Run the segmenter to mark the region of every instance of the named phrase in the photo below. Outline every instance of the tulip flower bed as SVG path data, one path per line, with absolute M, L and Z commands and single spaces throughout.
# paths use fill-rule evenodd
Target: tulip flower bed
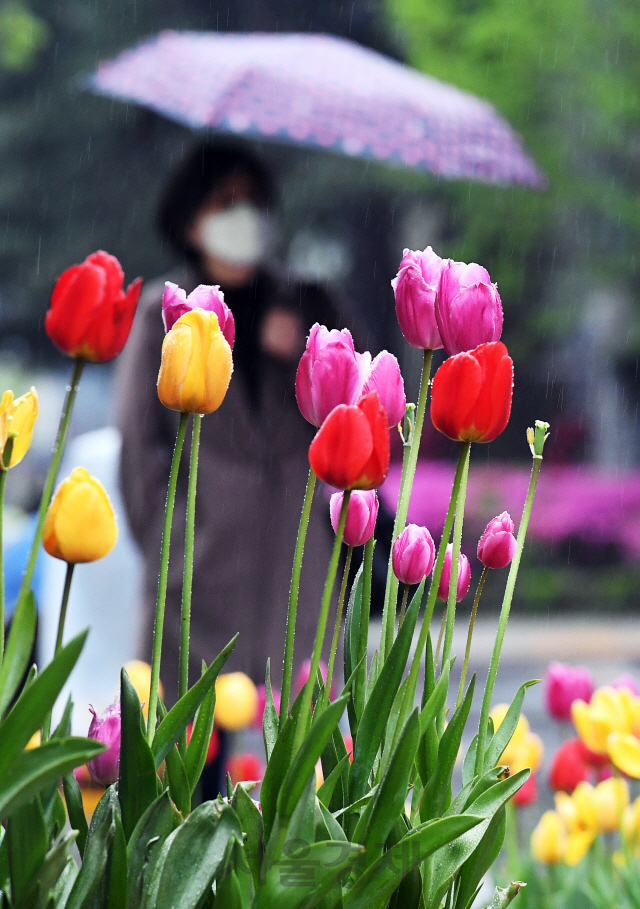
M 298 369 L 295 391 L 302 415 L 318 429 L 309 449 L 310 470 L 293 561 L 279 710 L 267 666 L 261 714 L 267 767 L 232 761 L 227 788 L 214 800 L 194 806 L 194 794 L 210 748 L 214 716 L 229 729 L 251 721 L 259 696 L 244 676 L 220 673 L 236 642 L 234 637 L 191 687 L 187 676 L 200 421 L 220 407 L 233 374 L 234 319 L 218 287 L 201 286 L 188 296 L 172 283 L 166 287 L 163 310 L 166 332 L 157 389 L 162 404 L 181 414 L 168 484 L 151 665 L 142 698 L 126 667 L 121 671 L 119 701 L 91 723 L 87 739 L 70 736 L 71 700 L 55 730 L 51 728 L 51 710 L 82 649 L 86 633 L 65 642 L 66 603 L 76 565 L 105 556 L 117 538 L 113 510 L 99 482 L 79 467 L 53 491 L 84 362 L 111 360 L 125 344 L 140 289 L 138 280 L 125 291 L 118 261 L 101 251 L 63 273 L 56 285 L 45 327 L 55 344 L 75 362 L 39 512 L 35 536 L 7 643 L 0 640 L 0 907 L 192 909 L 300 909 L 317 906 L 323 909 L 469 909 L 503 845 L 510 802 L 524 791 L 538 752 L 520 714 L 529 682 L 520 687 L 510 705 L 491 709 L 499 660 L 549 426 L 539 420 L 525 432 L 533 463 L 518 530 L 506 511 L 489 521 L 476 549 L 484 568 L 475 590 L 459 689 L 449 690 L 456 605 L 469 591 L 472 572 L 461 550 L 471 444 L 491 442 L 506 428 L 511 408 L 514 366 L 500 337 L 503 318 L 500 297 L 485 268 L 441 259 L 431 250 L 406 252 L 393 284 L 400 327 L 409 342 L 423 350 L 423 372 L 417 404 L 406 404 L 399 364 L 391 354 L 356 353 L 350 333 L 314 325 Z M 339 489 L 329 507 L 335 536 L 311 654 L 301 688 L 292 698 L 293 656 L 301 569 L 310 509 L 327 506 L 314 493 L 317 479 Z M 442 534 L 437 545 L 427 527 L 405 523 L 426 411 L 436 428 L 460 447 Z M 475 678 L 466 679 L 475 616 L 487 573 L 509 569 L 476 733 L 462 760 L 462 787 L 453 793 L 454 772 L 474 696 Z M 390 432 L 400 431 L 404 452 L 378 651 L 369 661 L 369 614 L 378 489 L 389 472 Z M 68 564 L 56 645 L 48 666 L 29 667 L 37 616 L 30 584 L 39 545 Z M 159 687 L 169 557 L 184 563 L 178 701 L 167 710 Z M 38 405 L 33 391 L 16 401 L 6 393 L 0 414 L 0 499 L 10 470 L 26 455 Z M 169 550 L 178 468 L 189 421 L 192 431 L 184 552 Z M 88 826 L 74 769 L 83 765 L 106 787 Z M 633 726 L 613 729 L 605 747 L 630 759 L 640 747 Z M 525 885 L 515 880 L 488 899 L 493 909 L 508 905 Z M 355 546 L 364 546 L 362 565 L 350 586 L 349 563 Z M 251 798 L 252 785 L 237 781 L 251 771 L 260 776 L 259 803 Z M 432 351 L 442 346 L 449 356 L 430 380 Z M 447 603 L 440 629 L 431 627 L 437 597 Z M 591 704 L 580 722 L 602 736 Z M 347 561 L 341 584 L 336 584 L 342 545 Z M 244 691 L 242 709 L 234 707 L 228 691 Z M 330 642 L 326 675 L 320 671 L 324 641 Z M 343 667 L 335 666 L 342 634 Z

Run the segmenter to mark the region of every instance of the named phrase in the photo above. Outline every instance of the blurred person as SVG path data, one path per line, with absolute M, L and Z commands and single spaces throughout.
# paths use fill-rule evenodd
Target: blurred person
M 199 284 L 219 284 L 235 319 L 234 376 L 221 409 L 203 419 L 200 445 L 190 649 L 190 685 L 199 677 L 203 658 L 209 664 L 238 630 L 241 635 L 224 671 L 242 669 L 257 683 L 263 682 L 268 656 L 275 685 L 280 682 L 292 559 L 309 468 L 307 452 L 315 431 L 300 415 L 294 393 L 295 372 L 311 326 L 317 321 L 330 327 L 342 327 L 335 304 L 320 286 L 284 280 L 267 262 L 273 198 L 271 180 L 259 161 L 243 149 L 203 142 L 169 183 L 160 207 L 158 225 L 163 236 L 183 258 L 184 265 L 165 277 L 190 292 Z M 161 539 L 169 471 L 180 416 L 162 406 L 155 391 L 164 333 L 162 317 L 163 279 L 145 287 L 128 343 L 119 363 L 116 387 L 119 424 L 122 435 L 121 486 L 132 533 L 142 549 L 145 568 L 145 629 L 143 658 L 150 657 L 157 591 Z M 294 671 L 312 651 L 318 611 L 330 553 L 331 538 L 326 506 L 318 501 L 311 512 L 301 583 L 295 642 Z M 172 536 L 161 673 L 170 703 L 176 699 L 177 686 L 189 439 L 188 432 L 180 468 Z

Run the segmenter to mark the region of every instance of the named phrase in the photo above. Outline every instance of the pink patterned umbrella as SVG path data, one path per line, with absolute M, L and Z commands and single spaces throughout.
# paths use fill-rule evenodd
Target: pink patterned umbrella
M 247 34 L 168 31 L 100 66 L 89 80 L 89 87 L 102 94 L 142 104 L 189 126 L 324 148 L 348 155 L 400 163 L 449 178 L 463 178 L 490 183 L 544 185 L 544 177 L 524 150 L 518 137 L 490 104 L 468 93 L 430 77 L 347 40 L 321 34 Z

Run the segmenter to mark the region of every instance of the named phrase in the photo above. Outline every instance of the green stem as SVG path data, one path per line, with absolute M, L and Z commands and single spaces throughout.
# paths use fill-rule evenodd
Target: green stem
M 189 414 L 181 412 L 180 420 L 171 467 L 169 481 L 165 511 L 165 518 L 162 538 L 160 568 L 158 591 L 154 629 L 147 731 L 147 739 L 150 746 L 155 734 L 160 665 L 168 573 L 170 541 L 172 522 L 179 465 L 184 442 Z
M 75 563 L 67 562 L 66 572 L 61 604 L 55 645 L 54 656 L 58 654 L 62 647 L 67 610 L 72 578 L 75 566 Z M 48 712 L 43 724 L 42 741 L 49 740 L 51 720 L 51 711 Z
M 350 496 L 350 490 L 346 490 L 344 495 L 332 553 L 330 561 L 323 595 L 309 674 L 306 682 L 297 726 L 292 755 L 297 753 L 305 736 L 311 709 L 311 700 L 319 665 L 325 634 L 333 588 L 338 567 L 339 557 L 346 521 Z
M 401 625 L 403 621 L 406 609 L 407 602 L 409 593 L 409 585 L 405 583 L 404 589 L 399 620 L 399 625 Z
M 392 544 L 389 558 L 382 623 L 382 630 L 380 646 L 380 665 L 381 667 L 391 647 L 394 635 L 398 585 L 398 581 L 393 572 L 392 561 L 393 543 L 405 527 L 411 492 L 416 468 L 427 401 L 433 350 L 424 350 L 424 355 L 419 394 L 417 406 L 415 427 L 406 460 L 403 464 L 403 469 L 400 489 L 392 536 Z
M 194 414 L 189 473 L 186 515 L 185 548 L 181 613 L 181 632 L 179 662 L 179 680 L 178 697 L 182 698 L 188 688 L 190 624 L 193 572 L 195 525 L 195 510 L 200 434 L 202 418 L 202 414 Z M 182 755 L 186 750 L 186 730 L 180 738 L 179 747 Z
M 47 511 L 51 498 L 60 463 L 65 446 L 71 417 L 80 380 L 85 363 L 83 359 L 76 359 L 70 385 L 68 386 L 52 456 L 44 486 L 39 508 L 35 534 L 32 543 L 27 564 L 16 603 L 18 603 L 27 594 L 30 588 L 38 554 Z
M 434 668 L 436 668 L 439 662 L 440 650 L 443 640 L 445 631 L 447 615 L 446 607 L 443 612 L 436 648 L 434 654 Z
M 361 716 L 364 708 L 364 702 L 367 674 L 367 658 L 371 598 L 372 568 L 375 539 L 373 535 L 366 543 L 364 548 L 362 597 L 360 615 L 360 621 L 358 653 L 364 654 L 365 658 L 357 673 L 354 689 L 354 704 L 357 716 Z
M 347 552 L 343 577 L 336 614 L 336 620 L 329 659 L 323 706 L 328 704 L 333 675 L 335 661 L 341 624 L 344 601 L 345 597 L 352 557 L 353 547 L 349 546 Z
M 409 675 L 410 681 L 407 687 L 408 691 L 416 688 L 421 658 L 424 652 L 435 605 L 448 542 L 453 524 L 456 503 L 465 462 L 465 456 L 464 449 L 461 449 L 454 479 L 450 501 L 440 542 L 435 566 L 417 646 L 414 653 Z M 437 665 L 437 650 L 433 665 Z
M 487 729 L 487 724 L 498 666 L 514 590 L 530 517 L 538 478 L 543 458 L 535 456 L 534 460 L 527 494 L 517 537 L 517 549 L 511 564 L 504 595 L 499 621 L 498 628 L 482 702 L 475 767 L 475 775 L 482 773 Z
M 279 724 L 281 729 L 288 715 L 292 674 L 295 630 L 301 568 L 310 513 L 316 482 L 316 476 L 313 470 L 310 470 L 303 504 L 294 556 L 287 617 L 281 698 Z
M 5 612 L 4 564 L 3 539 L 4 497 L 7 469 L 0 470 L 0 668 L 2 664 L 4 653 L 4 634 Z
M 473 632 L 477 610 L 480 598 L 488 572 L 488 568 L 484 566 L 483 571 L 477 589 L 474 601 L 468 630 L 465 654 L 456 704 L 457 709 L 462 699 L 468 666 Z

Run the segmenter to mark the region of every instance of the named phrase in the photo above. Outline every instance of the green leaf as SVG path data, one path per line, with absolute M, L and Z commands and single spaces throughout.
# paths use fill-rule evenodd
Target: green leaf
M 316 817 L 315 840 L 326 839 L 334 841 L 347 841 L 344 831 L 338 822 L 327 808 L 318 800 L 316 800 Z M 326 835 L 318 836 L 320 822 L 326 831 Z
M 166 770 L 168 786 L 171 797 L 177 808 L 183 816 L 188 815 L 191 809 L 191 791 L 183 762 L 176 744 L 166 753 Z
M 370 909 L 371 905 L 382 903 L 389 898 L 406 874 L 419 865 L 429 856 L 448 843 L 455 840 L 480 822 L 479 818 L 467 815 L 457 817 L 434 820 L 417 828 L 405 837 L 368 868 L 353 887 L 345 895 L 343 901 L 343 909 Z
M 290 766 L 297 723 L 300 712 L 304 690 L 304 686 L 294 701 L 291 713 L 280 730 L 271 757 L 268 762 L 260 791 L 260 796 L 265 834 L 265 840 L 268 840 L 275 820 L 278 795 Z
M 349 789 L 349 767 L 344 761 L 347 754 L 345 742 L 339 727 L 334 732 L 321 757 L 322 769 L 326 781 L 338 764 L 343 761 L 344 766 L 340 777 L 334 788 L 334 790 L 327 807 L 333 812 L 343 808 L 347 802 Z
M 217 677 L 235 646 L 238 638 L 237 633 L 216 658 L 201 678 L 173 707 L 159 725 L 155 733 L 152 744 L 152 751 L 156 768 L 160 766 L 170 749 L 178 740 L 194 716 L 197 709 L 210 689 L 215 683 Z
M 72 737 L 59 741 L 50 741 L 37 748 L 22 752 L 9 771 L 0 778 L 0 820 L 10 816 L 16 809 L 30 800 L 40 791 L 57 780 L 69 771 L 91 759 L 104 750 L 104 746 L 94 740 Z
M 33 592 L 29 591 L 18 603 L 15 609 L 0 672 L 0 719 L 4 714 L 21 683 L 34 648 L 37 612 Z
M 486 873 L 496 860 L 502 848 L 506 832 L 506 811 L 503 806 L 496 813 L 491 820 L 486 832 L 475 850 L 463 865 L 458 876 L 458 883 L 456 895 L 456 909 L 469 909 L 473 901 L 479 885 Z
M 279 718 L 275 706 L 270 675 L 270 659 L 267 660 L 265 679 L 265 706 L 262 724 L 263 736 L 267 761 L 270 760 L 278 733 L 279 727 Z
M 71 736 L 71 724 L 73 709 L 73 701 L 71 695 L 70 695 L 65 706 L 62 716 L 59 722 L 51 736 L 52 739 L 59 739 Z
M 157 799 L 157 782 L 156 767 L 153 755 L 144 735 L 142 713 L 139 698 L 125 670 L 121 669 L 121 742 L 118 790 L 125 836 L 128 842 L 132 832 L 143 813 Z
M 196 714 L 192 730 L 191 738 L 187 746 L 184 763 L 190 790 L 192 795 L 199 780 L 205 765 L 207 753 L 214 726 L 215 692 L 215 684 L 205 696 Z M 206 665 L 203 660 L 203 675 L 206 670 Z
M 508 888 L 504 889 L 496 886 L 493 898 L 490 905 L 485 909 L 503 909 L 511 903 L 523 888 L 527 886 L 523 881 L 517 881 L 510 884 Z
M 362 574 L 364 565 L 360 565 L 351 588 L 346 610 L 343 637 L 343 656 L 344 678 L 351 679 L 358 661 L 357 656 L 359 652 L 359 636 L 363 581 Z M 355 737 L 357 730 L 359 718 L 356 711 L 356 706 L 352 699 L 348 705 L 348 715 L 351 734 Z
M 323 841 L 284 856 L 267 870 L 266 879 L 257 889 L 254 909 L 300 909 L 315 906 L 333 886 L 344 877 L 362 854 L 362 847 L 344 842 L 333 842 Z
M 244 842 L 244 854 L 256 884 L 258 883 L 264 852 L 264 830 L 262 816 L 257 805 L 242 786 L 236 785 L 231 805 L 238 818 L 242 831 L 246 836 Z
M 71 851 L 77 834 L 72 831 L 58 839 L 47 853 L 42 863 L 30 880 L 30 886 L 20 903 L 14 903 L 15 909 L 44 909 L 48 904 L 49 893 L 53 889 L 58 889 L 60 879 L 64 877 L 67 881 L 66 895 L 69 893 L 77 872 L 77 867 L 71 856 Z M 55 905 L 64 905 L 61 894 L 59 901 Z
M 73 886 L 65 909 L 89 909 L 91 898 L 96 891 L 103 876 L 116 827 L 116 814 L 112 803 L 109 810 L 89 837 L 82 866 Z
M 358 728 L 350 777 L 350 797 L 353 802 L 361 797 L 365 792 L 369 775 L 384 734 L 388 715 L 401 682 L 409 653 L 418 613 L 419 601 L 414 598 L 386 660 L 383 665 L 374 688 L 365 706 Z
M 127 909 L 127 889 L 128 879 L 127 856 L 127 846 L 121 821 L 118 814 L 114 811 L 115 829 L 111 846 L 106 877 L 107 889 L 108 894 L 105 909 Z
M 24 750 L 31 737 L 42 725 L 45 718 L 52 708 L 62 688 L 75 665 L 86 639 L 87 631 L 83 631 L 59 652 L 45 669 L 21 695 L 0 726 L 0 781 L 17 758 Z
M 77 843 L 80 856 L 84 856 L 88 832 L 88 826 L 83 806 L 81 789 L 77 780 L 75 774 L 71 773 L 64 776 L 62 780 L 64 795 L 66 803 L 69 820 L 71 827 L 78 832 Z
M 328 808 L 335 788 L 342 776 L 344 771 L 348 768 L 349 760 L 349 755 L 348 753 L 343 756 L 333 768 L 318 790 L 317 794 L 319 801 Z
M 147 809 L 140 818 L 129 840 L 127 848 L 128 878 L 128 906 L 133 907 L 140 905 L 142 890 L 142 877 L 150 844 L 155 844 L 156 848 L 164 842 L 174 828 L 174 809 L 171 803 L 168 791 L 164 791 Z
M 484 766 L 486 770 L 498 764 L 501 756 L 512 737 L 519 719 L 527 688 L 537 684 L 539 680 L 531 680 L 522 684 L 518 690 L 502 722 L 491 739 L 485 752 Z
M 6 835 L 11 879 L 11 894 L 14 903 L 19 903 L 31 885 L 33 879 L 44 861 L 48 846 L 48 831 L 40 800 L 37 796 L 23 805 L 21 809 L 13 813 L 8 822 Z

